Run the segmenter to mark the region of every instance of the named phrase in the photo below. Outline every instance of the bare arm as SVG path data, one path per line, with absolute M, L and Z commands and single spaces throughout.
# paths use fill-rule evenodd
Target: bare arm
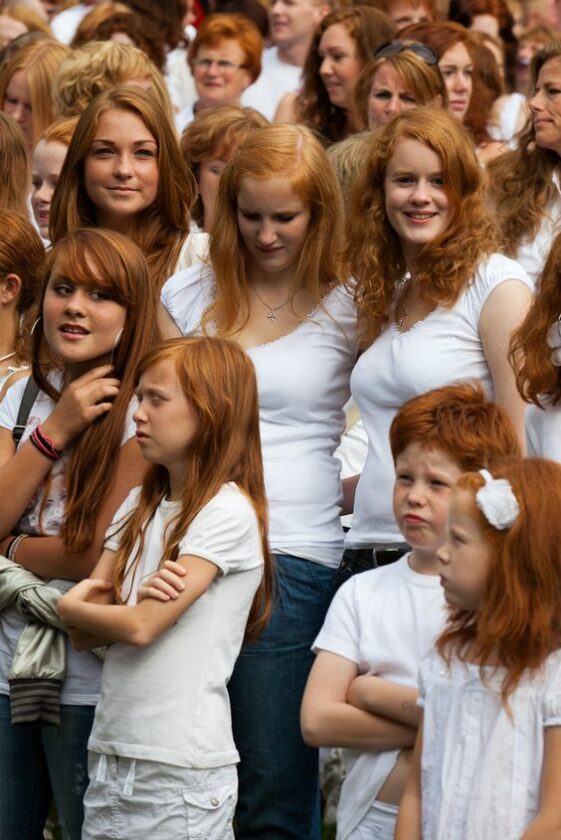
M 544 761 L 542 771 L 540 791 L 540 802 L 537 816 L 528 827 L 522 836 L 521 840 L 561 840 L 561 810 L 559 804 L 561 800 L 561 727 L 546 727 L 545 734 Z
M 182 614 L 207 590 L 218 573 L 218 567 L 206 560 L 193 556 L 183 556 L 178 560 L 187 570 L 185 589 L 177 599 L 164 602 L 154 599 L 146 599 L 135 606 L 92 603 L 91 596 L 110 592 L 112 587 L 106 580 L 92 579 L 84 580 L 63 596 L 60 600 L 58 606 L 59 615 L 66 624 L 98 637 L 106 642 L 119 642 L 139 646 L 147 646 L 179 619 Z
M 526 285 L 517 280 L 507 280 L 499 285 L 489 296 L 482 310 L 479 326 L 484 351 L 494 385 L 495 401 L 507 411 L 518 433 L 523 449 L 525 448 L 524 418 L 526 407 L 516 388 L 514 373 L 508 360 L 509 343 L 513 332 L 521 323 L 525 317 L 532 300 L 532 294 Z
M 273 123 L 286 123 L 293 124 L 297 123 L 295 109 L 296 97 L 296 93 L 287 93 L 282 98 L 277 108 L 273 119 Z
M 101 555 L 105 533 L 115 513 L 132 488 L 141 484 L 147 467 L 135 439 L 129 439 L 121 449 L 111 489 L 105 498 L 97 517 L 94 538 L 86 552 L 74 553 L 66 550 L 60 537 L 53 536 L 43 537 L 31 537 L 21 542 L 17 550 L 16 562 L 40 577 L 79 581 L 90 575 Z M 34 451 L 32 444 L 24 444 L 24 448 L 28 447 Z M 37 452 L 39 459 L 43 457 Z
M 52 439 L 57 449 L 64 450 L 96 419 L 109 411 L 119 388 L 119 380 L 107 377 L 112 368 L 107 365 L 92 370 L 72 382 L 64 391 L 47 420 L 42 424 L 45 435 Z M 14 529 L 38 487 L 51 470 L 53 462 L 35 449 L 28 440 L 17 451 L 11 435 L 11 430 L 0 428 L 0 537 L 5 537 Z
M 342 509 L 341 514 L 346 515 L 352 513 L 354 509 L 354 503 L 357 485 L 360 478 L 360 474 L 355 475 L 342 479 L 343 496 Z
M 350 684 L 347 696 L 348 702 L 358 708 L 376 715 L 381 715 L 395 721 L 416 729 L 419 724 L 419 709 L 416 702 L 418 697 L 418 689 L 396 684 L 382 679 L 376 676 L 362 675 L 355 678 Z
M 301 725 L 304 741 L 313 746 L 329 746 L 346 747 L 365 750 L 381 750 L 400 749 L 413 746 L 416 732 L 410 727 L 362 710 L 348 703 L 346 698 L 349 686 L 358 673 L 357 665 L 344 657 L 325 651 L 319 651 L 309 677 L 303 699 L 301 713 Z
M 162 303 L 158 303 L 157 316 L 159 329 L 162 340 L 167 340 L 172 338 L 181 337 L 182 333 L 168 311 Z
M 423 727 L 421 718 L 414 750 L 410 772 L 401 801 L 397 820 L 394 840 L 422 840 L 422 829 L 421 766 Z

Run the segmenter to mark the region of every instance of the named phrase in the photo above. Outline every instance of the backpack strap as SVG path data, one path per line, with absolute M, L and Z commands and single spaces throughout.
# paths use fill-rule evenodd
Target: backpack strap
M 17 416 L 16 424 L 12 430 L 12 437 L 16 445 L 18 445 L 24 433 L 29 415 L 39 392 L 39 387 L 32 377 L 30 376 L 26 384 Z

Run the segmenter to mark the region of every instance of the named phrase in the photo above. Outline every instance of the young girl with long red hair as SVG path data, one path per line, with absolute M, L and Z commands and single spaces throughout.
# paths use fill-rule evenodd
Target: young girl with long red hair
M 244 638 L 254 639 L 266 623 L 270 607 L 271 572 L 266 544 L 266 506 L 260 440 L 256 377 L 251 360 L 241 348 L 225 339 L 207 338 L 176 339 L 154 349 L 142 361 L 138 371 L 136 433 L 145 459 L 152 465 L 141 488 L 134 489 L 118 512 L 93 577 L 80 583 L 59 601 L 59 615 L 68 625 L 79 629 L 74 639 L 76 646 L 91 646 L 101 639 L 112 643 L 103 670 L 102 691 L 89 744 L 91 782 L 85 797 L 84 839 L 158 837 L 174 840 L 189 837 L 233 839 L 232 820 L 237 798 L 237 752 L 233 739 L 227 686 Z M 187 571 L 180 591 L 156 589 L 147 578 L 175 561 Z
M 32 619 L 22 607 L 20 595 L 29 587 L 45 586 L 56 600 L 59 591 L 89 575 L 100 555 L 104 534 L 114 514 L 133 487 L 140 483 L 145 467 L 134 436 L 134 367 L 157 339 L 155 294 L 146 260 L 136 246 L 126 238 L 101 228 L 81 230 L 63 237 L 52 249 L 43 272 L 39 317 L 33 326 L 32 378 L 38 390 L 28 392 L 28 377 L 13 384 L 0 405 L 0 554 L 9 558 L 0 581 L 0 777 L 7 780 L 0 790 L 0 835 L 4 840 L 41 836 L 51 799 L 54 797 L 63 840 L 80 840 L 83 817 L 82 798 L 87 785 L 87 740 L 100 690 L 101 662 L 89 652 L 74 653 L 53 621 Z M 32 624 L 44 634 L 41 646 L 48 669 L 32 670 L 29 679 L 14 679 L 18 654 L 31 655 Z M 18 575 L 12 597 L 6 597 L 5 577 Z M 19 427 L 21 441 L 16 445 L 14 428 Z M 20 415 L 28 395 L 27 418 Z
M 447 540 L 438 553 L 443 589 L 451 610 L 445 630 L 420 668 L 422 722 L 417 741 L 413 766 L 401 804 L 395 840 L 495 840 L 553 840 L 561 835 L 559 800 L 561 793 L 561 618 L 561 466 L 547 460 L 514 460 L 492 470 L 465 474 L 456 485 L 450 509 Z

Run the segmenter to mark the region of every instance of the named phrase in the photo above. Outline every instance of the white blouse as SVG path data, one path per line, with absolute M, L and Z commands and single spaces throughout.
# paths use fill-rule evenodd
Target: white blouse
M 420 705 L 424 710 L 422 766 L 422 840 L 519 840 L 537 813 L 544 752 L 544 728 L 561 725 L 561 649 L 548 656 L 540 672 L 525 675 L 509 699 L 510 717 L 501 702 L 500 691 L 504 674 L 503 669 L 485 668 L 486 684 L 481 681 L 479 666 L 453 660 L 451 670 L 435 651 L 428 654 L 420 668 Z

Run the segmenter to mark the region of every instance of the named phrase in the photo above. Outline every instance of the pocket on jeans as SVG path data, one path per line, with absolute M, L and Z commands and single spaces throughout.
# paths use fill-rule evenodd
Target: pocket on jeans
M 233 836 L 231 827 L 236 803 L 236 792 L 229 783 L 218 787 L 198 791 L 188 790 L 183 790 L 183 798 L 186 806 L 187 826 L 188 831 L 187 836 L 188 840 L 220 840 Z

